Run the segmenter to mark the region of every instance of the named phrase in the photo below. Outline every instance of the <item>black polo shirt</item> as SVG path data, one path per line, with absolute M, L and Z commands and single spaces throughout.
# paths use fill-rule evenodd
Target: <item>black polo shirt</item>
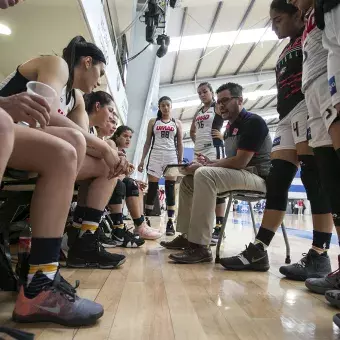
M 264 178 L 268 175 L 270 167 L 270 156 L 272 147 L 272 143 L 267 125 L 263 118 L 255 114 L 248 112 L 244 109 L 243 109 L 234 123 L 230 125 L 228 124 L 224 135 L 225 143 L 225 148 L 226 158 L 236 156 L 238 150 L 242 150 L 254 152 L 254 154 L 248 165 L 256 168 L 258 175 Z

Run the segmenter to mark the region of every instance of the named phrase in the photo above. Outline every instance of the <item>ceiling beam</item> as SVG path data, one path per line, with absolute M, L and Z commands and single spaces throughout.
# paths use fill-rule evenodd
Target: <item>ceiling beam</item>
M 266 104 L 261 107 L 261 109 L 263 109 L 267 108 L 267 106 L 273 102 L 276 98 L 276 95 L 272 97 Z
M 175 61 L 172 74 L 171 83 L 172 84 L 173 84 L 178 64 L 180 49 L 182 41 L 183 34 L 186 20 L 188 8 L 186 6 L 183 11 L 183 15 L 181 24 L 180 33 L 180 42 L 178 51 L 176 53 Z
M 262 96 L 258 98 L 254 104 L 250 107 L 249 111 L 253 110 L 259 103 L 264 97 L 265 96 Z M 276 83 L 275 83 L 269 88 L 272 89 L 276 87 Z
M 243 60 L 242 60 L 234 74 L 236 76 L 243 67 L 252 54 L 253 52 L 261 41 L 261 40 L 266 33 L 268 29 L 270 26 L 271 20 L 269 19 L 266 24 L 265 27 L 266 29 L 260 38 L 257 42 L 253 43 Z
M 263 85 L 264 84 L 259 84 L 255 89 L 254 91 L 256 91 L 260 89 Z M 247 105 L 246 104 L 249 100 L 250 99 L 246 98 L 243 103 L 243 106 Z
M 271 86 L 275 81 L 275 71 L 270 71 L 272 72 L 254 73 L 241 74 L 234 76 L 235 75 L 226 76 L 215 78 L 202 78 L 197 80 L 197 82 L 210 82 L 215 91 L 218 87 L 227 82 L 233 82 L 237 83 L 246 88 L 250 86 L 254 87 L 265 83 L 267 87 Z M 172 84 L 164 84 L 160 86 L 159 92 L 159 96 L 169 96 L 172 100 L 177 101 L 183 101 L 197 99 L 197 90 L 195 81 L 186 81 L 182 82 L 175 82 Z
M 205 46 L 202 51 L 195 70 L 192 80 L 195 80 L 196 78 L 200 67 L 209 45 L 210 40 L 215 27 L 216 23 L 218 19 L 223 5 L 223 1 L 219 1 L 218 5 L 213 18 L 211 26 L 209 32 L 209 37 Z
M 214 75 L 214 78 L 216 78 L 220 72 L 220 71 L 228 57 L 238 37 L 239 33 L 242 29 L 243 28 L 248 17 L 253 7 L 256 0 L 251 0 L 241 21 L 238 27 L 236 36 L 232 44 L 227 46 L 227 49 L 219 65 L 218 66 L 216 71 Z
M 255 72 L 259 72 L 261 71 L 263 67 L 270 58 L 276 51 L 283 41 L 284 40 L 280 41 L 280 40 L 275 43 L 275 44 L 272 48 L 263 59 L 258 66 L 255 71 Z

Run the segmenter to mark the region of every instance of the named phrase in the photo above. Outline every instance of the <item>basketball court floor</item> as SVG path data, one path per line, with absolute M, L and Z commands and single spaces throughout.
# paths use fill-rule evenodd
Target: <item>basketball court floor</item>
M 230 272 L 215 264 L 181 265 L 170 262 L 168 258 L 170 252 L 159 246 L 159 241 L 149 241 L 140 249 L 115 248 L 112 252 L 121 252 L 129 255 L 126 262 L 119 270 L 81 270 L 63 269 L 62 274 L 70 283 L 80 280 L 79 294 L 99 302 L 105 307 L 105 314 L 96 325 L 90 328 L 75 329 L 49 324 L 15 325 L 10 319 L 15 299 L 12 293 L 0 293 L 0 324 L 12 326 L 35 333 L 38 340 L 79 340 L 198 340 L 204 339 L 215 340 L 221 339 L 238 340 L 303 340 L 316 339 L 321 340 L 340 339 L 340 331 L 332 322 L 332 316 L 339 311 L 328 305 L 323 296 L 310 293 L 305 287 L 303 282 L 287 281 L 279 272 L 279 267 L 285 263 L 285 246 L 281 232 L 277 232 L 269 251 L 271 267 L 268 272 Z M 226 256 L 240 252 L 254 237 L 249 214 L 230 214 L 223 251 Z M 287 215 L 285 221 L 289 237 L 293 262 L 297 262 L 310 247 L 312 234 L 310 216 Z M 337 257 L 338 253 L 337 238 L 334 236 L 330 251 L 333 269 L 337 269 Z M 159 223 L 165 229 L 163 218 L 153 218 L 152 223 L 154 227 Z M 262 216 L 257 214 L 256 219 L 259 224 Z

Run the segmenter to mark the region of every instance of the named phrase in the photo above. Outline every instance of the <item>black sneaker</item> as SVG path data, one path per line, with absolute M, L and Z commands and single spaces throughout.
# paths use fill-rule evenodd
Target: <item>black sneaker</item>
M 312 249 L 311 248 L 307 254 L 302 254 L 303 258 L 298 262 L 294 264 L 286 266 L 281 266 L 279 270 L 281 274 L 286 276 L 286 278 L 293 280 L 304 281 L 309 278 L 323 278 L 331 272 L 331 267 L 330 260 L 326 252 L 320 255 L 319 253 Z
M 269 262 L 267 251 L 264 249 L 262 244 L 257 244 L 249 243 L 245 250 L 239 254 L 239 255 L 227 258 L 220 258 L 220 264 L 225 268 L 231 270 L 243 270 L 264 271 L 268 271 L 270 267 Z
M 213 260 L 212 253 L 210 247 L 204 246 L 197 246 L 197 245 L 193 248 L 191 247 L 185 250 L 181 253 L 174 254 L 170 254 L 169 257 L 172 260 L 178 263 L 193 264 L 206 262 L 210 262 Z
M 340 290 L 330 290 L 326 292 L 325 295 L 326 300 L 333 306 L 339 308 L 340 308 Z
M 189 241 L 182 234 L 180 235 L 179 235 L 174 239 L 173 240 L 168 242 L 164 241 L 161 241 L 160 244 L 163 247 L 167 249 L 176 250 L 180 250 L 189 248 Z
M 212 241 L 214 242 L 218 242 L 220 235 L 221 231 L 221 227 L 218 227 L 216 225 L 212 234 Z
M 172 219 L 169 219 L 166 226 L 166 236 L 173 236 L 175 235 L 175 231 L 173 221 Z
M 99 241 L 98 229 L 94 234 L 90 231 L 86 231 L 82 236 L 78 238 L 69 250 L 68 254 L 68 258 L 66 262 L 67 266 L 75 268 L 83 268 L 87 267 L 96 268 L 109 269 L 116 268 L 123 264 L 126 259 L 124 255 L 110 253 L 106 251 Z
M 81 229 L 75 228 L 73 226 L 69 226 L 63 236 L 61 245 L 60 254 L 60 260 L 65 262 L 68 256 L 68 252 L 70 248 L 74 243 L 77 239 L 79 235 Z
M 136 248 L 141 246 L 145 243 L 144 239 L 137 236 L 128 230 L 126 226 L 123 227 L 125 228 L 116 228 L 112 230 L 112 240 L 114 240 L 117 245 L 118 246 L 128 248 Z
M 102 230 L 100 226 L 98 229 L 99 230 L 98 234 L 99 232 L 98 238 L 99 236 L 99 241 L 103 246 L 105 248 L 113 248 L 117 246 L 116 242 L 112 239 L 106 236 L 106 235 L 103 230 Z
M 338 255 L 338 260 L 339 266 L 337 270 L 333 272 L 322 278 L 310 278 L 306 279 L 305 284 L 306 287 L 310 290 L 315 293 L 324 295 L 327 291 L 332 290 L 340 290 L 340 255 Z
M 333 321 L 340 329 L 340 313 L 339 313 L 335 315 L 334 314 Z

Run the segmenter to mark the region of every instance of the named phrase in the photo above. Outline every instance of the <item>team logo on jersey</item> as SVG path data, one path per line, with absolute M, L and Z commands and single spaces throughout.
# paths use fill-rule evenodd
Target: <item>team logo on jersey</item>
M 208 115 L 204 115 L 202 116 L 198 116 L 196 119 L 196 121 L 203 121 L 208 120 L 210 116 Z
M 238 128 L 234 128 L 232 134 L 234 136 L 236 136 L 238 132 Z
M 332 96 L 337 93 L 337 89 L 336 84 L 335 76 L 334 76 L 330 78 L 328 82 L 329 84 L 329 89 L 331 96 Z
M 286 72 L 287 68 L 288 67 L 284 67 L 280 70 L 279 75 L 280 76 L 281 76 Z
M 280 145 L 281 141 L 281 136 L 279 136 L 275 138 L 273 142 L 273 147 Z
M 174 127 L 170 126 L 157 126 L 156 129 L 156 131 L 174 131 Z

